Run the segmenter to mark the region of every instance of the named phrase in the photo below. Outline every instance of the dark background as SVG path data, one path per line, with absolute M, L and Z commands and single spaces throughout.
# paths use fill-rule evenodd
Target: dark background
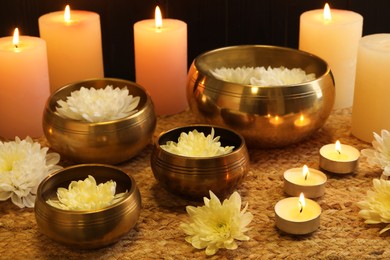
M 154 18 L 155 5 L 159 5 L 165 18 L 171 18 L 186 21 L 188 28 L 188 63 L 190 64 L 195 57 L 205 51 L 226 46 L 242 44 L 260 44 L 286 46 L 294 48 L 298 48 L 299 26 L 299 15 L 307 10 L 323 8 L 326 1 L 332 8 L 352 10 L 361 14 L 364 18 L 363 35 L 390 32 L 390 0 L 339 0 L 331 1 L 309 0 L 162 0 L 158 1 L 146 0 L 0 0 L 0 37 L 13 35 L 14 27 L 18 27 L 22 35 L 39 36 L 38 18 L 45 13 L 63 10 L 66 4 L 70 5 L 71 9 L 77 9 L 97 12 L 101 17 L 102 37 L 105 76 L 134 80 L 135 75 L 134 66 L 133 24 L 140 20 Z

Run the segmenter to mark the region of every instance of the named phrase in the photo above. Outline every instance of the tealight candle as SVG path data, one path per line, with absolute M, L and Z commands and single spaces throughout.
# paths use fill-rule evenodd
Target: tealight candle
M 302 114 L 300 114 L 299 118 L 294 121 L 294 125 L 297 127 L 304 127 L 309 125 L 310 123 L 310 119 L 306 117 Z
M 292 197 L 283 199 L 278 202 L 275 206 L 275 222 L 277 227 L 281 230 L 285 232 L 290 234 L 299 235 L 308 234 L 313 232 L 319 228 L 320 222 L 321 208 L 318 203 L 310 199 L 306 199 L 302 192 L 300 197 Z
M 269 116 L 269 121 L 272 125 L 277 126 L 282 124 L 284 120 L 279 116 L 277 115 L 273 117 Z
M 355 148 L 351 146 L 342 144 L 338 140 L 335 144 L 331 144 L 325 145 L 320 149 L 320 167 L 325 170 L 331 172 L 341 174 L 345 174 L 352 173 L 356 169 L 360 155 L 360 152 Z
M 302 191 L 306 196 L 308 198 L 316 198 L 324 195 L 325 189 L 325 185 L 327 180 L 327 176 L 321 171 L 309 168 L 305 165 L 301 168 L 293 168 L 288 170 L 284 172 L 284 189 L 285 193 L 291 196 L 298 196 Z

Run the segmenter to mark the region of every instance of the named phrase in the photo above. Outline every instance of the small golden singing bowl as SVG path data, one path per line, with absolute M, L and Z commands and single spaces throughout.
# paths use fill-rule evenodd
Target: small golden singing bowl
M 322 59 L 309 53 L 294 49 L 274 46 L 256 45 L 244 45 L 216 49 L 202 54 L 194 59 L 188 74 L 187 87 L 187 96 L 190 108 L 195 116 L 200 122 L 232 128 L 244 136 L 248 146 L 264 148 L 280 147 L 298 142 L 309 136 L 323 126 L 333 107 L 335 95 L 335 85 L 331 71 L 327 63 Z M 222 67 L 230 68 L 245 67 L 268 67 L 277 68 L 282 66 L 290 69 L 295 68 L 300 68 L 308 74 L 315 73 L 315 80 L 293 85 L 259 87 L 234 83 L 221 80 L 214 77 L 210 71 Z
M 38 187 L 35 205 L 35 215 L 39 230 L 50 238 L 65 245 L 77 248 L 85 249 L 100 248 L 112 244 L 116 242 L 133 228 L 139 218 L 141 207 L 141 198 L 139 190 L 133 178 L 129 176 L 119 168 L 107 165 L 99 164 L 83 164 L 70 167 L 60 170 L 44 179 Z M 93 176 L 96 180 L 97 184 L 106 182 L 112 180 L 116 182 L 116 193 L 127 192 L 122 200 L 102 209 L 96 210 L 76 211 L 59 209 L 48 204 L 46 201 L 57 197 L 56 193 L 58 187 L 68 188 L 71 181 L 85 180 L 89 175 Z
M 151 166 L 154 176 L 165 189 L 173 193 L 184 197 L 190 199 L 198 200 L 204 197 L 209 197 L 210 190 L 219 197 L 226 197 L 235 191 L 242 182 L 249 168 L 249 157 L 244 138 L 235 131 L 223 127 L 198 124 L 200 125 L 192 125 L 175 128 L 160 134 L 154 143 L 151 158 Z M 165 144 L 169 141 L 177 142 L 180 135 L 183 132 L 187 133 L 196 129 L 199 132 L 203 132 L 205 136 L 210 135 L 213 126 L 215 133 L 214 137 L 220 136 L 221 146 L 234 146 L 233 152 L 227 154 L 213 157 L 192 157 L 177 155 L 166 151 L 160 146 Z
M 133 82 L 121 79 L 107 78 L 93 79 L 78 82 L 67 85 L 59 89 L 50 96 L 45 107 L 43 117 L 43 127 L 44 133 L 51 147 L 63 156 L 76 162 L 83 163 L 95 163 L 116 164 L 127 160 L 138 154 L 144 147 L 150 143 L 156 126 L 156 117 L 153 104 L 150 97 L 143 87 Z M 126 87 L 129 91 L 129 95 L 138 96 L 141 98 L 137 108 L 137 112 L 127 117 L 115 120 L 102 122 L 93 123 L 64 118 L 55 113 L 58 100 L 65 100 L 70 95 L 72 91 L 78 90 L 82 87 L 100 89 L 108 85 L 121 88 Z

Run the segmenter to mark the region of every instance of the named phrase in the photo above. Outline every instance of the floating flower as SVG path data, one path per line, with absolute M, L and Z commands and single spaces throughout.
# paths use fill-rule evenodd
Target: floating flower
M 57 189 L 57 196 L 58 200 L 47 200 L 47 203 L 54 207 L 61 209 L 68 210 L 82 211 L 83 210 L 95 210 L 104 208 L 109 206 L 119 201 L 124 197 L 125 193 L 116 194 L 116 182 L 111 180 L 104 183 L 100 183 L 98 186 L 93 176 L 89 175 L 85 180 L 73 181 L 70 183 L 68 189 L 61 187 Z
M 258 86 L 279 86 L 286 85 L 297 84 L 313 80 L 315 79 L 315 73 L 306 74 L 306 72 L 300 68 L 294 68 L 290 69 L 283 67 L 274 68 L 270 67 L 266 68 L 262 66 L 263 67 L 248 67 L 226 68 L 224 67 L 218 68 L 210 72 L 217 78 L 226 81 L 240 84 Z
M 221 155 L 230 153 L 234 148 L 234 146 L 221 147 L 221 143 L 219 142 L 220 136 L 214 137 L 214 128 L 212 128 L 211 133 L 206 138 L 203 132 L 199 133 L 196 129 L 187 133 L 181 133 L 177 143 L 173 141 L 168 141 L 165 145 L 161 145 L 161 148 L 171 153 L 180 155 L 184 156 L 195 157 L 208 157 Z
M 187 206 L 186 209 L 190 217 L 191 221 L 190 223 L 182 223 L 180 226 L 188 236 L 184 239 L 198 249 L 202 249 L 206 248 L 205 253 L 208 255 L 214 255 L 220 248 L 224 248 L 232 250 L 237 248 L 238 246 L 235 240 L 245 241 L 250 239 L 244 233 L 250 229 L 246 227 L 252 220 L 253 216 L 250 212 L 246 212 L 248 205 L 247 203 L 241 212 L 241 198 L 238 192 L 234 192 L 229 199 L 225 199 L 222 204 L 213 192 L 210 191 L 210 199 L 205 197 L 204 200 L 205 205 L 200 207 Z
M 386 130 L 382 130 L 381 132 L 381 136 L 374 132 L 374 136 L 375 140 L 371 143 L 374 149 L 364 149 L 361 151 L 363 155 L 367 157 L 368 161 L 370 164 L 380 166 L 384 171 L 383 170 L 383 175 L 388 176 L 390 176 L 390 133 Z
M 41 181 L 49 174 L 57 170 L 63 168 L 55 164 L 59 163 L 60 157 L 58 153 L 48 153 L 47 155 L 48 148 L 41 148 L 40 144 L 33 142 L 31 138 L 28 137 L 22 141 L 17 136 L 14 141 L 6 142 L 0 142 L 0 201 L 4 201 L 10 198 L 14 204 L 21 208 L 26 207 L 34 207 L 37 189 Z
M 57 101 L 59 107 L 56 108 L 59 115 L 66 118 L 90 122 L 100 122 L 114 120 L 129 116 L 137 111 L 136 109 L 140 100 L 140 97 L 134 97 L 130 95 L 127 88 L 122 89 L 118 88 L 113 89 L 112 85 L 102 89 L 89 88 L 81 87 L 80 90 L 73 91 L 70 96 L 68 96 L 66 101 L 62 100 Z
M 361 210 L 359 212 L 359 216 L 365 219 L 365 223 L 369 224 L 388 223 L 387 227 L 381 230 L 380 234 L 385 232 L 390 229 L 390 181 L 385 180 L 381 179 L 373 179 L 373 190 L 369 190 L 367 193 L 366 200 L 358 202 L 357 206 L 358 205 Z

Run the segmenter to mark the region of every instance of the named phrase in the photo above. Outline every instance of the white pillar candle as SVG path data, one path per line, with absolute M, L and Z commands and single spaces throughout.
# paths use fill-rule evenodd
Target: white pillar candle
M 313 232 L 319 228 L 320 222 L 321 208 L 318 203 L 310 199 L 305 199 L 302 192 L 301 197 L 294 197 L 286 198 L 281 200 L 276 204 L 274 209 L 275 213 L 275 218 L 276 226 L 281 230 L 287 233 L 297 235 L 302 235 L 307 234 Z
M 145 88 L 150 94 L 155 106 L 156 112 L 159 115 L 174 114 L 183 111 L 187 106 L 186 91 L 187 69 L 187 25 L 183 21 L 172 19 L 162 19 L 162 26 L 156 26 L 156 20 L 151 19 L 140 21 L 134 24 L 134 37 L 135 59 L 136 82 Z
M 300 168 L 291 168 L 284 172 L 284 189 L 285 193 L 291 196 L 299 196 L 299 194 L 303 192 L 307 198 L 316 198 L 324 195 L 325 190 L 325 186 L 327 179 L 326 175 L 321 171 L 309 168 L 305 165 L 304 167 Z
M 335 109 L 348 107 L 352 106 L 358 46 L 359 41 L 362 35 L 363 17 L 359 14 L 351 11 L 343 10 L 331 10 L 331 18 L 324 17 L 324 10 L 320 9 L 305 12 L 300 16 L 299 49 L 305 51 L 315 54 L 325 60 L 329 65 L 334 76 L 335 80 L 336 95 L 334 107 Z
M 0 101 L 0 116 L 1 120 L 0 129 L 0 136 L 9 139 L 13 139 L 17 136 L 24 139 L 26 136 L 35 137 L 39 137 L 43 135 L 42 122 L 42 116 L 46 100 L 50 94 L 47 58 L 45 41 L 37 37 L 19 36 L 19 42 L 13 43 L 13 37 L 4 37 L 0 39 L 0 84 L 1 88 Z
M 338 141 L 335 142 L 337 143 L 333 144 L 324 145 L 320 150 L 320 168 L 333 173 L 344 174 L 348 174 L 353 172 L 356 168 L 358 164 L 358 160 L 360 156 L 359 150 L 353 147 L 348 145 L 342 144 Z
M 47 43 L 50 83 L 52 92 L 66 84 L 90 78 L 100 78 L 104 77 L 102 50 L 100 24 L 100 18 L 97 13 L 86 11 L 72 10 L 69 16 L 62 11 L 49 13 L 42 16 L 38 19 L 40 35 Z
M 352 134 L 363 141 L 370 142 L 373 140 L 373 132 L 379 133 L 383 129 L 390 130 L 390 119 L 389 115 L 390 109 L 390 103 L 389 99 L 390 93 L 390 75 L 389 71 L 390 65 L 390 34 L 375 34 L 366 36 L 361 39 L 359 46 L 357 66 L 355 91 L 352 115 Z

